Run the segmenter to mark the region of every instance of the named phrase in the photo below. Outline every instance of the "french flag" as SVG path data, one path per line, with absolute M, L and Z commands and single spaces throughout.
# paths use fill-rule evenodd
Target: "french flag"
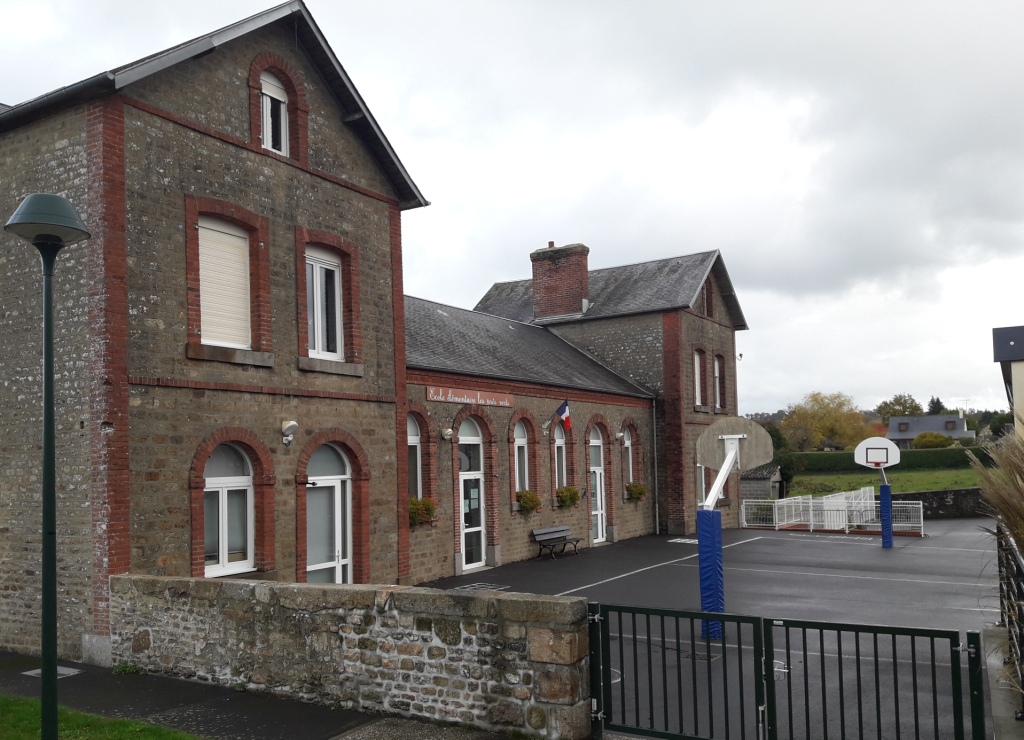
M 571 429 L 570 411 L 568 402 L 566 399 L 557 410 L 556 412 L 562 420 L 564 428 L 568 430 Z

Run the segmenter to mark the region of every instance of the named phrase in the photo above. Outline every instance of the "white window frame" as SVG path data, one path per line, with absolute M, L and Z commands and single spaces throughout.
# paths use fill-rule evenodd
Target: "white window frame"
M 460 530 L 462 566 L 465 571 L 487 565 L 487 527 L 486 496 L 484 482 L 484 441 L 478 425 L 471 419 L 466 419 L 461 423 L 458 433 L 461 459 L 463 446 L 476 446 L 480 463 L 480 469 L 462 471 L 460 459 L 459 486 L 458 498 L 461 516 Z M 461 511 L 465 498 L 466 481 L 475 481 L 479 487 L 479 514 L 480 522 L 478 526 L 466 527 L 465 512 Z M 478 533 L 480 538 L 480 561 L 467 562 L 467 550 L 466 545 L 467 535 Z
M 422 459 L 421 436 L 419 425 L 415 418 L 411 414 L 407 416 L 407 439 L 409 466 L 409 495 L 421 500 L 423 496 L 422 487 Z
M 626 484 L 633 483 L 633 477 L 634 473 L 633 468 L 631 432 L 627 426 L 623 431 L 624 473 L 625 471 Z
M 555 441 L 554 445 L 555 463 L 555 489 L 560 488 L 568 484 L 567 474 L 566 441 L 563 423 L 559 422 L 555 427 L 554 436 Z
M 704 401 L 703 382 L 702 377 L 703 353 L 699 350 L 695 350 L 693 354 L 694 374 L 694 406 L 704 406 Z
M 263 148 L 285 156 L 289 156 L 289 117 L 287 92 L 280 80 L 270 72 L 264 71 L 261 74 L 261 114 L 262 118 L 261 137 Z M 280 138 L 280 148 L 274 148 L 272 134 L 275 123 L 279 126 Z
M 205 509 L 206 495 L 212 493 L 218 495 L 218 530 L 219 550 L 217 563 L 205 565 L 205 577 L 215 577 L 256 571 L 254 554 L 255 549 L 254 492 L 251 476 L 209 478 L 204 489 L 204 517 L 209 515 Z M 227 505 L 228 490 L 246 490 L 246 507 L 247 557 L 239 561 L 229 562 L 228 546 L 229 512 Z
M 252 309 L 250 262 L 250 234 L 245 229 L 220 219 L 200 215 L 197 223 L 199 250 L 200 306 L 200 335 L 202 344 L 227 347 L 247 350 L 252 348 L 251 317 Z
M 514 460 L 516 492 L 529 490 L 529 458 L 528 445 L 529 439 L 525 424 L 519 420 L 514 427 Z
M 706 487 L 705 469 L 703 465 L 697 464 L 696 466 L 697 484 L 697 504 L 702 506 L 705 501 L 707 492 Z
M 722 376 L 721 357 L 718 355 L 714 355 L 714 387 L 715 409 L 723 409 L 723 400 L 721 391 L 722 389 L 721 384 Z
M 313 246 L 307 246 L 305 252 L 306 276 L 307 348 L 309 357 L 338 361 L 343 361 L 345 349 L 342 305 L 343 301 L 342 263 L 340 257 L 331 251 Z M 330 279 L 327 274 L 329 270 L 334 273 L 333 284 L 335 295 L 334 317 L 336 351 L 327 350 L 325 326 L 328 322 L 329 308 L 326 304 L 327 286 Z

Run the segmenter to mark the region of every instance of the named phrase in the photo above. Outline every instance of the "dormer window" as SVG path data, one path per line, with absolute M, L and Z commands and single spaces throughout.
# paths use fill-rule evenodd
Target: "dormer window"
M 261 137 L 264 148 L 285 156 L 289 156 L 288 107 L 288 97 L 285 88 L 280 80 L 269 72 L 263 71 L 260 76 L 262 95 L 262 122 Z

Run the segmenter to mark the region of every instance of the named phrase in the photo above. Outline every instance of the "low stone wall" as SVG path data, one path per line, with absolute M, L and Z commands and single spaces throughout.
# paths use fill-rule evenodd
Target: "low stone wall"
M 893 501 L 921 501 L 924 520 L 986 516 L 990 513 L 987 506 L 983 501 L 980 488 L 961 489 L 905 493 L 893 493 Z
M 421 588 L 292 584 L 258 581 L 189 579 L 130 575 L 111 577 L 112 663 L 140 666 L 151 672 L 197 679 L 362 710 L 421 717 L 550 738 L 584 738 L 590 735 L 590 696 L 586 599 L 506 593 L 459 593 Z

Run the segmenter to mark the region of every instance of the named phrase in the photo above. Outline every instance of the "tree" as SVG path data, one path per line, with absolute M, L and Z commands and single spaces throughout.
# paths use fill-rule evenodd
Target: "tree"
M 786 439 L 778 425 L 771 421 L 768 421 L 762 424 L 763 428 L 767 431 L 772 439 L 773 445 L 773 450 L 777 452 L 788 447 Z
M 846 448 L 852 447 L 872 434 L 863 413 L 858 409 L 851 397 L 841 393 L 826 394 L 821 392 L 812 392 L 807 395 L 800 404 L 790 405 L 787 417 L 783 420 L 781 428 L 790 448 L 799 451 L 814 449 L 826 438 Z
M 943 413 L 944 409 L 944 403 L 936 396 L 932 396 L 929 400 L 927 412 L 928 415 L 938 415 Z
M 874 410 L 881 417 L 884 424 L 888 424 L 889 420 L 892 416 L 921 416 L 924 412 L 921 404 L 908 393 L 895 394 L 893 397 L 880 403 Z
M 994 437 L 1001 437 L 1005 432 L 1007 426 L 1013 424 L 1014 418 L 1011 413 L 999 413 L 992 416 L 989 426 L 990 431 Z

